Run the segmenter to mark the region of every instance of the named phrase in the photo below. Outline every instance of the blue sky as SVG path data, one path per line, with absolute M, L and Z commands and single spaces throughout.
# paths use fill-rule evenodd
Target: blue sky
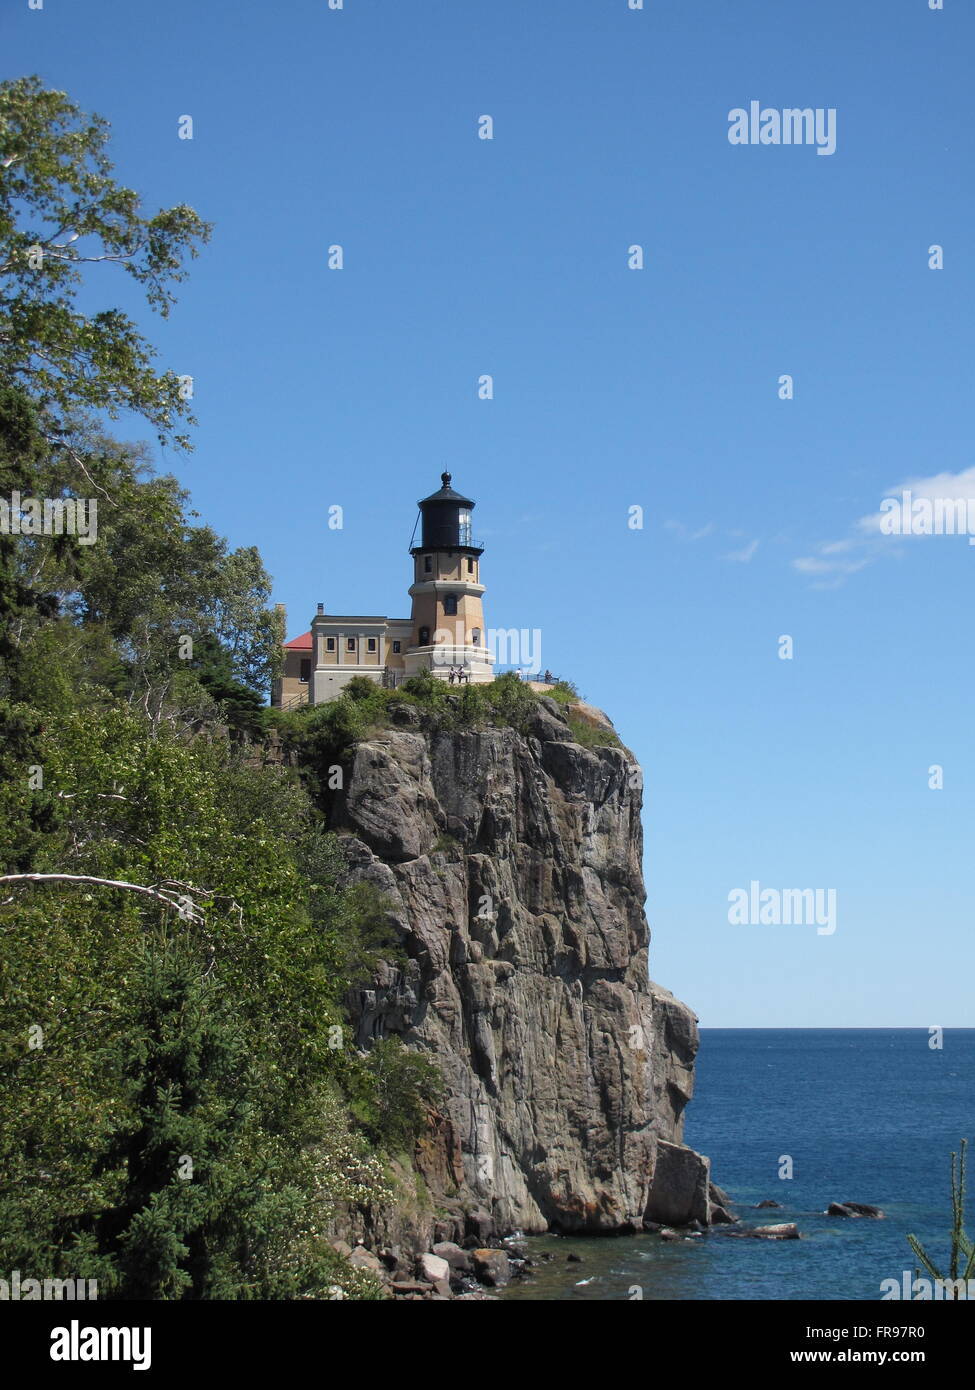
M 169 322 L 156 320 L 108 268 L 92 286 L 92 303 L 127 307 L 159 346 L 162 364 L 195 377 L 195 454 L 158 457 L 190 487 L 199 513 L 236 544 L 258 544 L 297 634 L 315 608 L 406 615 L 415 499 L 434 489 L 444 466 L 476 500 L 488 627 L 541 628 L 543 662 L 608 711 L 643 766 L 652 973 L 715 1026 L 957 1026 L 972 1025 L 973 664 L 971 604 L 975 553 L 964 537 L 879 539 L 857 525 L 900 483 L 971 470 L 973 7 L 958 0 L 933 13 L 925 0 L 682 0 L 629 11 L 625 0 L 349 0 L 336 12 L 323 1 L 46 0 L 40 12 L 8 1 L 0 21 L 5 76 L 33 72 L 111 120 L 118 175 L 157 206 L 188 201 L 216 225 Z M 836 108 L 837 149 L 730 145 L 728 112 L 754 100 L 766 107 Z M 764 887 L 836 889 L 836 929 L 728 923 L 728 894 L 755 879 Z M 327 270 L 328 245 L 344 247 L 344 270 Z M 645 269 L 627 269 L 627 247 L 644 246 Z M 494 400 L 476 398 L 481 373 L 494 376 Z M 944 245 L 944 270 L 928 269 L 929 245 Z M 327 529 L 328 506 L 344 507 L 344 530 Z M 494 117 L 494 140 L 476 138 L 481 115 Z M 930 765 L 944 766 L 944 790 L 928 789 Z M 780 375 L 794 377 L 794 400 L 779 400 Z M 794 638 L 794 660 L 778 659 L 780 635 Z M 644 507 L 644 529 L 628 529 L 630 506 Z M 194 117 L 193 141 L 176 136 L 184 114 Z

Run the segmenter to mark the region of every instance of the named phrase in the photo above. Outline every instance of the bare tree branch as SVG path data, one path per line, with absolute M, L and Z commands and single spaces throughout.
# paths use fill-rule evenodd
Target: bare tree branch
M 83 884 L 131 891 L 148 897 L 176 910 L 180 917 L 198 924 L 203 924 L 204 918 L 198 905 L 185 893 L 175 893 L 176 888 L 192 886 L 173 883 L 169 888 L 158 885 L 149 886 L 91 876 L 57 873 L 28 873 L 0 876 L 0 884 L 57 883 Z M 206 890 L 191 888 L 196 895 L 213 896 Z

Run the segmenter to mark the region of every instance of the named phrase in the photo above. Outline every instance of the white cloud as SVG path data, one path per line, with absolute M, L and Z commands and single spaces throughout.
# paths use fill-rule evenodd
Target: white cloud
M 903 493 L 908 492 L 912 500 L 925 499 L 932 502 L 957 501 L 975 501 L 975 467 L 955 474 L 945 472 L 925 478 L 912 479 L 887 492 L 887 497 L 897 501 L 897 506 L 862 517 L 857 523 L 858 528 L 868 534 L 890 534 L 907 535 L 911 534 L 909 509 L 905 508 L 901 500 Z M 880 529 L 883 521 L 885 530 Z
M 741 563 L 749 563 L 757 551 L 759 544 L 759 540 L 755 539 L 740 550 L 728 553 L 724 558 L 733 561 Z
M 927 499 L 933 503 L 947 499 L 975 500 L 975 467 L 955 473 L 945 472 L 925 478 L 915 478 L 887 490 L 885 499 L 896 499 L 896 508 L 888 507 L 861 518 L 855 524 L 853 534 L 845 538 L 818 544 L 812 554 L 794 559 L 792 563 L 796 570 L 816 581 L 814 587 L 837 587 L 850 575 L 866 567 L 882 554 L 890 554 L 895 541 L 910 533 L 910 514 L 901 501 L 903 493 L 909 492 L 912 500 Z M 892 524 L 892 517 L 900 517 L 901 535 L 897 535 L 897 523 Z
M 814 556 L 799 558 L 793 561 L 794 567 L 802 573 L 818 575 L 845 575 L 853 573 L 863 568 L 870 562 L 868 557 L 855 561 L 832 560 Z M 830 547 L 820 547 L 820 555 L 827 552 Z

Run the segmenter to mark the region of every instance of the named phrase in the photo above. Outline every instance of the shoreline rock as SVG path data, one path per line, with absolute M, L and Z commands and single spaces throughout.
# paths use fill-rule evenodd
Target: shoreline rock
M 845 1201 L 841 1203 L 835 1202 L 829 1203 L 825 1214 L 845 1217 L 853 1219 L 860 1218 L 885 1219 L 885 1213 L 877 1206 L 849 1201 Z

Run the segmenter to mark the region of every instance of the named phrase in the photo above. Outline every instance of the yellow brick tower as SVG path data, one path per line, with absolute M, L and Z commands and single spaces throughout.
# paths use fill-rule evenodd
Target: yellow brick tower
M 483 547 L 472 536 L 471 512 L 476 503 L 451 488 L 451 473 L 444 472 L 441 489 L 419 502 L 421 530 L 420 543 L 410 548 L 414 563 L 414 581 L 409 590 L 412 600 L 412 633 L 404 664 L 408 676 L 424 670 L 447 680 L 451 670 L 460 669 L 471 682 L 482 683 L 493 680 L 493 661 L 486 642 L 479 568 Z

